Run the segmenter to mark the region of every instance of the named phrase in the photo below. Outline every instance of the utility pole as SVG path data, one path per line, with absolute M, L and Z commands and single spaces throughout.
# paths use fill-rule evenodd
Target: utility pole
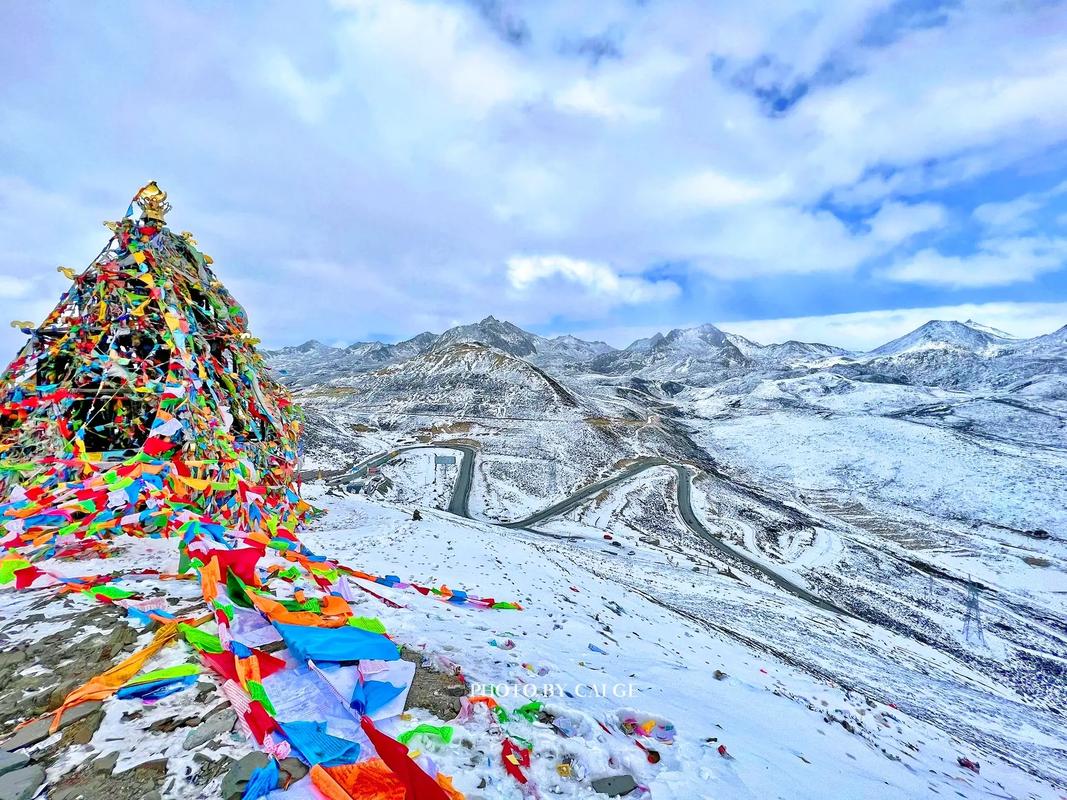
M 986 647 L 983 630 L 977 585 L 970 581 L 969 585 L 963 634 L 966 642 Z

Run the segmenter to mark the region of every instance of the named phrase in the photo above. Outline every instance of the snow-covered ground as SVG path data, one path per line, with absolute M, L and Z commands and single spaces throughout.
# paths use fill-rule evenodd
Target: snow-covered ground
M 541 797 L 595 798 L 590 781 L 616 774 L 631 774 L 651 798 L 914 798 L 931 796 L 1056 798 L 1057 788 L 996 756 L 1008 744 L 1018 765 L 1043 760 L 1046 774 L 1065 776 L 1064 738 L 1011 691 L 916 641 L 820 610 L 747 576 L 722 576 L 696 544 L 686 549 L 682 529 L 648 531 L 640 508 L 663 501 L 673 473 L 654 469 L 546 526 L 545 533 L 507 529 L 425 508 L 423 521 L 412 522 L 408 505 L 326 493 L 324 484 L 308 484 L 306 495 L 329 512 L 301 536 L 312 549 L 355 568 L 430 585 L 444 585 L 523 604 L 524 611 L 482 611 L 368 583 L 400 609 L 358 592 L 355 613 L 380 618 L 394 640 L 424 652 L 435 663 L 458 665 L 471 683 L 497 687 L 499 702 L 509 710 L 540 698 L 555 724 L 511 720 L 506 731 L 534 743 L 530 781 Z M 118 771 L 166 758 L 165 797 L 215 796 L 220 776 L 201 786 L 189 781 L 205 771 L 203 755 L 183 749 L 187 728 L 171 732 L 164 723 L 181 711 L 191 689 L 147 707 L 134 700 L 106 700 L 104 721 L 88 743 L 70 746 L 48 773 L 54 780 L 90 760 L 119 751 Z M 481 711 L 465 722 L 434 718 L 423 709 L 385 726 L 396 733 L 422 722 L 454 725 L 452 743 L 421 742 L 418 747 L 470 798 L 519 798 L 523 793 L 500 765 L 500 726 Z M 126 539 L 115 558 L 41 564 L 71 574 L 111 573 L 148 566 L 172 571 L 177 561 L 172 541 Z M 34 627 L 21 624 L 26 596 L 8 590 L 0 607 L 0 632 L 10 641 L 34 635 Z M 674 742 L 627 736 L 618 724 L 627 718 L 673 725 Z M 190 659 L 184 643 L 168 646 L 144 667 L 151 670 Z M 253 747 L 232 733 L 215 756 L 240 757 Z M 163 582 L 157 591 L 191 601 L 196 584 Z M 305 781 L 275 798 L 315 798 Z M 981 761 L 980 776 L 957 765 L 960 755 Z M 91 609 L 94 601 L 76 596 L 62 602 Z M 653 765 L 637 742 L 661 755 Z M 556 771 L 563 762 L 572 764 L 569 778 Z M 421 469 L 409 467 L 404 474 L 418 478 Z M 920 703 L 934 714 L 915 715 Z
M 794 380 L 765 381 L 740 399 L 744 410 L 726 412 L 724 396 L 699 394 L 692 404 L 694 438 L 702 447 L 764 479 L 805 491 L 833 491 L 839 495 L 884 500 L 948 518 L 999 525 L 1025 531 L 1039 529 L 1067 532 L 1067 437 L 1062 421 L 1037 411 L 997 405 L 993 420 L 987 403 L 941 403 L 948 393 L 914 388 L 853 383 L 837 376 L 818 375 Z M 944 410 L 934 416 L 930 404 Z
M 431 513 L 421 524 L 383 522 L 395 502 L 441 507 L 440 494 L 408 459 L 392 464 L 395 491 L 374 503 L 330 497 L 331 514 L 322 524 L 323 548 L 352 544 L 366 560 L 395 550 L 397 537 L 418 536 L 411 554 L 428 572 L 400 577 L 452 580 L 457 571 L 475 592 L 500 592 L 477 581 L 500 576 L 523 597 L 536 598 L 541 587 L 560 591 L 546 608 L 621 624 L 581 598 L 582 582 L 628 609 L 626 633 L 664 646 L 663 664 L 641 664 L 673 690 L 643 689 L 641 709 L 699 729 L 696 707 L 719 723 L 749 699 L 731 680 L 764 689 L 740 664 L 756 662 L 783 681 L 778 694 L 825 712 L 813 684 L 894 707 L 889 727 L 874 725 L 885 763 L 856 765 L 826 728 L 813 735 L 760 704 L 761 720 L 729 716 L 732 754 L 744 751 L 783 780 L 761 783 L 752 765 L 686 750 L 682 732 L 677 751 L 709 784 L 671 784 L 666 755 L 657 775 L 639 774 L 656 796 L 919 797 L 947 794 L 1018 797 L 1052 792 L 1022 774 L 1067 781 L 1067 744 L 1061 716 L 1067 701 L 1067 414 L 1057 353 L 1039 347 L 1032 359 L 1016 343 L 986 351 L 987 333 L 970 324 L 925 325 L 918 346 L 864 357 L 797 342 L 765 349 L 727 336 L 751 363 L 729 361 L 726 344 L 658 364 L 668 347 L 631 348 L 615 355 L 633 365 L 569 365 L 553 377 L 529 371 L 511 358 L 465 350 L 446 359 L 443 353 L 361 379 L 377 392 L 376 405 L 314 389 L 301 400 L 366 454 L 407 444 L 462 442 L 476 448 L 469 512 L 481 524 Z M 657 464 L 522 532 L 488 524 L 526 518 L 641 459 Z M 521 647 L 608 668 L 588 645 L 616 653 L 596 637 L 570 651 L 542 628 L 530 628 L 552 645 L 520 641 L 478 672 L 495 681 Z M 774 586 L 767 570 L 854 616 L 836 616 Z M 671 664 L 698 670 L 719 662 L 732 679 L 703 681 L 667 672 Z M 708 535 L 684 521 L 678 475 L 692 475 L 691 508 Z M 1011 764 L 1002 786 L 982 785 L 996 756 Z M 982 760 L 982 779 L 959 773 L 955 754 Z M 844 719 L 860 741 L 873 710 Z M 479 665 L 480 640 L 451 632 Z M 826 698 L 832 723 L 847 700 L 840 694 Z M 824 755 L 844 771 L 823 779 Z M 809 738 L 827 747 L 816 761 L 806 748 Z M 314 445 L 336 445 L 328 435 Z
M 596 796 L 559 776 L 553 767 L 563 753 L 571 754 L 589 777 L 628 771 L 657 798 L 810 797 L 924 797 L 935 792 L 967 797 L 1002 796 L 1056 797 L 1053 788 L 930 725 L 831 680 L 816 678 L 759 647 L 746 646 L 730 630 L 751 631 L 742 618 L 745 606 L 763 600 L 804 626 L 825 628 L 827 638 L 871 637 L 870 631 L 801 605 L 790 597 L 714 574 L 693 573 L 688 561 L 673 566 L 634 536 L 616 530 L 639 555 L 632 557 L 593 535 L 575 541 L 495 527 L 428 510 L 422 522 L 410 522 L 404 510 L 358 498 L 330 499 L 331 513 L 304 537 L 309 545 L 351 566 L 425 583 L 443 581 L 481 594 L 520 601 L 525 611 L 500 613 L 475 612 L 406 593 L 381 591 L 407 608 L 389 609 L 368 598 L 366 612 L 378 614 L 399 641 L 449 656 L 473 682 L 514 686 L 559 685 L 577 696 L 577 687 L 619 686 L 633 697 L 562 697 L 547 700 L 551 713 L 574 720 L 580 735 L 567 739 L 534 727 L 520 734 L 534 738 L 536 749 L 532 780 L 544 795 Z M 434 759 L 470 797 L 518 797 L 499 768 L 466 768 L 467 751 L 435 750 Z M 628 738 L 603 732 L 593 721 L 619 720 L 621 714 L 672 722 L 678 734 L 674 745 L 652 744 L 663 757 L 656 766 Z M 877 647 L 861 647 L 855 658 L 870 674 L 888 674 Z M 1013 735 L 1048 748 L 1063 747 L 1053 734 L 1024 727 Z M 914 644 L 881 632 L 873 636 L 889 650 L 914 651 Z M 788 653 L 793 634 L 776 639 L 767 627 L 757 626 L 773 647 Z M 980 777 L 960 768 L 955 761 L 962 754 L 982 761 Z M 958 665 L 943 664 L 944 669 L 968 677 Z M 987 685 L 983 690 L 998 700 L 1003 692 Z M 491 645 L 509 640 L 516 646 L 508 651 Z M 705 607 L 699 615 L 687 608 L 698 601 Z M 724 744 L 732 758 L 720 757 L 717 745 Z M 483 776 L 493 780 L 485 789 L 476 788 Z M 715 669 L 729 675 L 716 681 Z
M 420 449 L 403 451 L 380 472 L 391 480 L 393 485 L 390 491 L 390 499 L 400 504 L 415 504 L 440 509 L 448 508 L 458 471 L 459 455 L 456 451 L 444 448 Z M 436 464 L 438 458 L 453 460 L 452 464 Z

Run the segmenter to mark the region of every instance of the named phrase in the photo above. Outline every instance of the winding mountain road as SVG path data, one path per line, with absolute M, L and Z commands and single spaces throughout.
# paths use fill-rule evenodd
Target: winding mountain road
M 642 457 L 613 475 L 582 487 L 561 500 L 527 517 L 509 522 L 490 520 L 476 520 L 509 528 L 536 531 L 533 526 L 552 518 L 567 513 L 601 492 L 632 478 L 647 470 L 662 466 L 672 468 L 677 475 L 676 498 L 681 520 L 694 534 L 705 541 L 729 559 L 737 561 L 763 576 L 780 588 L 824 610 L 843 615 L 852 616 L 849 612 L 834 604 L 817 596 L 767 565 L 729 544 L 708 530 L 694 511 L 691 500 L 692 474 L 684 465 L 672 462 L 660 457 Z M 469 497 L 473 482 L 475 448 L 468 445 L 449 443 L 420 445 L 408 445 L 372 456 L 357 464 L 345 474 L 328 479 L 330 485 L 341 485 L 365 474 L 368 469 L 384 465 L 404 452 L 423 449 L 448 449 L 458 451 L 462 456 L 448 512 L 472 520 L 469 508 Z

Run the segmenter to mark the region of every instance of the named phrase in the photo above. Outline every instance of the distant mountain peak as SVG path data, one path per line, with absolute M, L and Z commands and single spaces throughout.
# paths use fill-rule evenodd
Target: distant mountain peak
M 978 354 L 984 354 L 996 346 L 1009 344 L 1015 341 L 1006 334 L 979 325 L 970 321 L 966 323 L 952 320 L 930 320 L 911 332 L 889 342 L 871 351 L 872 355 L 892 356 L 914 351 L 936 349 L 950 349 Z
M 996 328 L 982 324 L 972 319 L 968 319 L 963 324 L 976 330 L 978 330 L 1000 338 L 1011 339 L 1017 338 L 1011 334 Z
M 295 347 L 294 349 L 299 352 L 305 353 L 320 350 L 335 349 L 315 339 L 311 339 Z

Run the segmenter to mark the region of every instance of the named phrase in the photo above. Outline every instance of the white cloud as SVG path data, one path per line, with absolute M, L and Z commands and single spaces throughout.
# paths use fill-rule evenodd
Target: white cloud
M 8 275 L 0 275 L 0 298 L 9 299 L 18 299 L 27 296 L 33 288 L 33 283 L 28 280 Z
M 1055 331 L 1067 323 L 1067 302 L 1038 303 L 995 302 L 993 303 L 867 311 L 830 315 L 763 320 L 727 321 L 715 324 L 724 330 L 740 334 L 764 344 L 792 340 L 819 342 L 862 351 L 869 350 L 906 333 L 933 319 L 960 320 L 972 319 L 1022 338 L 1034 337 Z
M 989 228 L 994 228 L 1004 233 L 1016 233 L 1033 227 L 1035 222 L 1030 215 L 1042 207 L 1042 203 L 1030 196 L 1022 196 L 1011 201 L 982 204 L 976 207 L 973 212 L 974 218 Z
M 434 122 L 447 106 L 457 115 L 481 119 L 496 105 L 526 97 L 536 89 L 533 75 L 522 67 L 507 45 L 494 39 L 474 13 L 462 7 L 412 2 L 408 0 L 351 0 L 337 5 L 351 9 L 354 15 L 341 27 L 339 40 L 345 60 L 346 77 L 357 84 L 360 92 L 376 101 L 374 111 L 400 107 L 413 113 L 405 120 L 410 126 Z M 419 100 L 430 101 L 418 107 Z
M 985 203 L 976 207 L 973 212 L 974 218 L 990 229 L 1001 235 L 1021 232 L 1034 228 L 1038 223 L 1033 215 L 1043 209 L 1051 200 L 1067 193 L 1067 180 L 1047 190 L 1021 195 L 1009 201 Z
M 943 227 L 947 220 L 947 213 L 944 207 L 935 203 L 908 204 L 899 202 L 890 202 L 884 204 L 876 214 L 867 221 L 872 237 L 881 242 L 893 245 L 899 244 L 918 234 Z
M 149 178 L 158 178 L 173 196 L 175 225 L 196 230 L 266 337 L 333 339 L 371 332 L 402 334 L 494 313 L 522 324 L 547 324 L 558 318 L 603 327 L 622 297 L 676 297 L 678 286 L 640 277 L 649 264 L 666 263 L 745 283 L 745 296 L 774 294 L 776 276 L 832 273 L 844 285 L 848 273 L 900 249 L 895 279 L 965 287 L 1023 281 L 1050 269 L 1060 231 L 1034 229 L 1013 246 L 1002 242 L 1019 228 L 988 229 L 976 254 L 953 258 L 929 249 L 908 260 L 914 236 L 968 215 L 981 196 L 983 175 L 1022 164 L 1031 172 L 1061 168 L 1044 155 L 1067 139 L 1067 49 L 1051 32 L 1063 8 L 1037 3 L 961 3 L 946 11 L 946 24 L 921 30 L 898 24 L 891 41 L 872 47 L 862 43 L 870 18 L 891 6 L 884 0 L 828 0 L 798 5 L 764 0 L 740 4 L 674 3 L 447 3 L 434 0 L 337 0 L 331 5 L 270 4 L 260 11 L 155 4 L 142 18 L 148 29 L 172 32 L 155 42 L 159 79 L 169 91 L 144 94 L 135 53 L 113 47 L 116 34 L 86 7 L 49 20 L 28 5 L 30 24 L 93 36 L 109 58 L 43 51 L 40 37 L 14 37 L 9 55 L 25 67 L 23 78 L 0 85 L 0 122 L 9 132 L 6 174 L 0 177 L 0 273 L 38 281 L 52 300 L 64 287 L 54 265 L 84 265 L 103 243 L 99 221 L 120 214 L 130 193 Z M 557 254 L 608 269 L 616 288 L 560 269 L 517 290 L 502 265 L 514 254 Z M 103 86 L 113 94 L 145 96 L 141 114 L 122 125 L 85 126 Z M 562 45 L 607 33 L 620 55 L 593 63 Z M 298 259 L 337 266 L 313 280 L 278 266 Z M 946 215 L 913 197 L 930 188 L 949 188 Z M 517 45 L 491 13 L 517 18 L 530 33 Z M 846 217 L 870 222 L 856 226 L 820 208 L 825 197 L 856 207 Z M 789 109 L 769 114 L 774 96 L 804 96 Z M 849 290 L 861 297 L 867 273 L 861 269 Z M 654 312 L 632 309 L 635 326 Z
M 730 279 L 781 274 L 802 274 L 849 271 L 869 258 L 887 249 L 886 245 L 869 235 L 854 233 L 839 219 L 829 211 L 809 211 L 791 207 L 771 205 L 754 209 L 736 209 L 714 218 L 706 218 L 702 229 L 677 231 L 676 250 L 688 253 L 692 262 L 701 269 L 720 278 Z
M 546 256 L 516 256 L 508 259 L 507 264 L 508 279 L 512 287 L 522 293 L 537 283 L 558 277 L 569 283 L 577 284 L 587 289 L 592 296 L 613 303 L 634 304 L 666 300 L 677 296 L 680 290 L 676 283 L 668 280 L 649 281 L 642 278 L 621 276 L 605 264 L 594 263 L 559 255 Z
M 329 105 L 340 92 L 342 87 L 339 76 L 333 76 L 323 81 L 314 81 L 303 75 L 286 55 L 279 53 L 273 53 L 264 59 L 262 69 L 266 82 L 279 92 L 292 106 L 297 114 L 304 122 L 312 124 L 320 122 L 326 115 Z
M 731 208 L 760 201 L 773 201 L 782 198 L 789 190 L 788 180 L 784 175 L 768 181 L 753 181 L 727 175 L 712 169 L 705 169 L 680 178 L 669 187 L 666 195 L 668 204 L 672 201 L 684 209 L 697 210 Z
M 1067 262 L 1067 238 L 1020 237 L 1005 239 L 989 239 L 981 242 L 977 251 L 964 255 L 946 255 L 929 247 L 900 260 L 879 274 L 892 281 L 959 288 L 972 287 L 1001 286 L 1030 281 L 1042 273 L 1058 270 Z
M 604 86 L 587 78 L 583 78 L 556 94 L 555 105 L 564 111 L 595 116 L 610 120 L 622 120 L 634 122 L 655 120 L 659 115 L 659 109 L 629 103 L 612 96 Z

